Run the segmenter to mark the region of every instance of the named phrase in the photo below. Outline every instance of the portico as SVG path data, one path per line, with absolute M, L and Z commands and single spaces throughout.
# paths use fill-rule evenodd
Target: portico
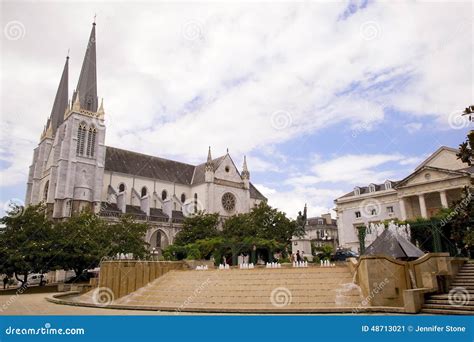
M 429 218 L 437 214 L 438 211 L 444 208 L 448 208 L 451 203 L 456 200 L 459 199 L 462 191 L 462 187 L 460 188 L 456 188 L 423 193 L 415 193 L 414 195 L 404 196 L 399 198 L 400 211 L 401 215 L 400 219 L 404 221 L 408 219 L 413 219 L 418 217 L 425 218 Z
M 461 197 L 462 189 L 470 184 L 471 174 L 465 170 L 450 170 L 427 166 L 423 166 L 401 181 L 396 186 L 397 194 L 399 201 L 401 220 L 414 219 L 418 217 L 427 219 L 437 214 L 441 209 L 449 207 L 453 202 Z

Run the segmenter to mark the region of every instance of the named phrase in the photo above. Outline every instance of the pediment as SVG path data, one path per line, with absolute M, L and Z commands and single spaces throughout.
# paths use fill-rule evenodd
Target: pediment
M 452 179 L 457 178 L 468 175 L 467 173 L 462 171 L 445 169 L 437 168 L 429 166 L 425 166 L 418 169 L 407 177 L 401 181 L 397 184 L 396 188 L 407 187 L 414 185 L 422 184 Z
M 453 148 L 443 146 L 436 151 L 432 154 L 415 169 L 418 170 L 424 167 L 432 167 L 442 169 L 453 170 L 457 170 L 461 169 L 466 168 L 466 164 L 463 163 L 457 156 L 458 150 Z

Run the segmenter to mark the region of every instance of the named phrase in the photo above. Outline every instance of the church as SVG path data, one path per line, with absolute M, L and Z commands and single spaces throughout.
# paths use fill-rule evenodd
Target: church
M 45 203 L 49 217 L 60 220 L 87 209 L 109 220 L 117 220 L 121 215 L 128 214 L 141 222 L 146 222 L 149 228 L 145 239 L 150 245 L 150 250 L 159 254 L 163 248 L 172 243 L 176 234 L 182 227 L 183 219 L 196 212 L 218 213 L 222 220 L 232 215 L 249 212 L 252 208 L 266 199 L 250 181 L 250 175 L 245 158 L 240 172 L 228 153 L 217 158 L 211 157 L 211 149 L 203 153 L 203 164 L 195 165 L 129 151 L 105 145 L 106 128 L 104 107 L 97 94 L 96 43 L 96 24 L 93 23 L 77 86 L 70 102 L 68 86 L 68 71 L 69 55 L 66 60 L 50 116 L 41 135 L 38 146 L 34 149 L 33 158 L 29 171 L 25 205 Z

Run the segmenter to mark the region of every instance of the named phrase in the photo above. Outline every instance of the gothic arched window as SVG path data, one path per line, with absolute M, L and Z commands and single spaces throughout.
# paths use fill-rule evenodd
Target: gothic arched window
M 87 128 L 85 123 L 80 123 L 79 126 L 77 136 L 77 143 L 76 154 L 79 155 L 83 155 L 84 153 L 85 141 Z
M 46 203 L 48 195 L 49 187 L 49 180 L 48 180 L 45 185 L 43 195 L 43 201 Z
M 167 191 L 165 190 L 163 190 L 161 196 L 162 200 L 166 200 L 167 198 Z
M 122 183 L 120 184 L 119 185 L 119 192 L 124 192 L 125 190 L 125 185 L 126 184 Z
M 198 207 L 198 195 L 196 192 L 194 195 L 194 211 L 196 214 Z
M 88 134 L 87 151 L 87 156 L 92 157 L 94 156 L 95 152 L 96 133 L 97 131 L 95 127 L 90 127 L 89 130 Z
M 141 192 L 141 197 L 145 197 L 147 194 L 147 189 L 144 185 L 144 187 L 142 187 Z
M 186 196 L 185 193 L 182 193 L 181 196 L 181 201 L 183 204 L 186 200 Z

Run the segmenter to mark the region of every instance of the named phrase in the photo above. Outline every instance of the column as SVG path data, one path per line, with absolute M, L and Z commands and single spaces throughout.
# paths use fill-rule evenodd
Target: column
M 401 216 L 401 220 L 403 221 L 406 221 L 407 219 L 406 209 L 405 202 L 404 198 L 400 198 L 399 200 L 399 204 Z
M 418 195 L 420 208 L 422 218 L 428 218 L 427 210 L 425 200 L 424 194 L 420 194 Z
M 439 192 L 440 194 L 441 203 L 443 208 L 448 208 L 448 202 L 446 192 L 447 191 L 443 190 Z

